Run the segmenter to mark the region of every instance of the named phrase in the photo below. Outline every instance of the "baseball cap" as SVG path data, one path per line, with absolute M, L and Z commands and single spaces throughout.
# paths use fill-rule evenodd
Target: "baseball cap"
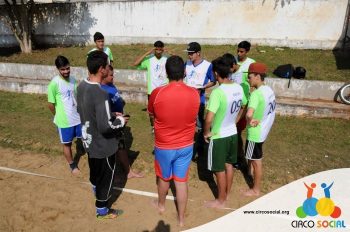
M 256 63 L 258 62 L 250 64 L 248 71 L 248 73 L 266 74 L 267 72 L 267 67 L 266 65 L 262 63 Z
M 199 43 L 195 42 L 190 42 L 192 43 L 189 43 L 186 50 L 183 51 L 190 52 L 197 52 L 201 51 L 201 47 Z

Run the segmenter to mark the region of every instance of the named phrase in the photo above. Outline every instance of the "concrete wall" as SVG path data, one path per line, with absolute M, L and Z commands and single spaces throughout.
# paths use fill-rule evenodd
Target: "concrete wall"
M 288 87 L 288 80 L 279 78 L 266 78 L 266 83 L 274 89 L 277 97 L 287 97 L 301 99 L 320 99 L 332 101 L 338 90 L 344 83 L 340 82 L 313 81 L 305 80 L 299 80 L 293 79 L 289 88 Z M 6 83 L 9 83 L 11 78 L 15 79 L 16 84 L 6 84 L 3 90 L 15 91 L 22 86 L 20 82 L 32 84 L 39 83 L 46 86 L 53 76 L 57 74 L 57 70 L 54 66 L 23 64 L 0 63 L 0 79 L 4 79 L 7 77 Z M 134 91 L 146 92 L 145 85 L 146 87 L 146 72 L 137 70 L 115 70 L 115 75 L 117 83 L 126 86 L 130 89 L 132 87 Z M 71 74 L 80 80 L 87 77 L 87 69 L 83 67 L 72 67 Z M 40 93 L 41 88 L 46 90 L 44 87 L 40 87 L 38 91 L 33 89 L 33 93 Z M 26 92 L 30 91 L 30 87 L 25 87 L 27 88 Z
M 202 43 L 211 44 L 234 44 L 244 39 L 249 40 L 254 43 L 265 45 L 304 48 L 320 48 L 329 49 L 340 45 L 339 41 L 344 35 L 344 23 L 348 0 L 203 0 L 179 1 L 165 0 L 161 1 L 124 1 L 92 2 L 64 4 L 41 5 L 41 13 L 35 30 L 37 41 L 52 44 L 80 44 L 91 43 L 91 36 L 98 30 L 105 35 L 107 43 L 151 43 L 158 39 L 173 43 L 187 43 L 192 40 L 196 40 Z M 7 45 L 14 44 L 15 40 L 4 26 L 0 24 L 0 45 Z

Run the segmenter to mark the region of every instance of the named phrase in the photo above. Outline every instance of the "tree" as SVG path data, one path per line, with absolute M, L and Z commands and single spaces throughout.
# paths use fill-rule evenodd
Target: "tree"
M 5 10 L 1 10 L 0 16 L 3 22 L 10 28 L 19 44 L 22 52 L 27 53 L 31 53 L 32 51 L 33 20 L 34 21 L 36 6 L 34 0 L 4 0 L 5 4 L 1 8 Z

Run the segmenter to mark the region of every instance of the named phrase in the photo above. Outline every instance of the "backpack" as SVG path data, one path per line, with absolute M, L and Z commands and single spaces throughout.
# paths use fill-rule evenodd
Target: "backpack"
M 294 78 L 299 79 L 304 79 L 306 76 L 306 69 L 303 67 L 299 66 L 295 68 L 293 75 Z
M 294 68 L 292 64 L 286 64 L 284 65 L 279 65 L 273 72 L 273 74 L 277 76 L 278 77 L 290 79 L 293 76 L 294 72 Z

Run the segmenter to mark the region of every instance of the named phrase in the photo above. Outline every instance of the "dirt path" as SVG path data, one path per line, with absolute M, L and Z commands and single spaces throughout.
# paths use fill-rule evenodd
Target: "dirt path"
M 176 219 L 176 209 L 173 201 L 168 200 L 166 204 L 167 209 L 163 215 L 159 215 L 152 207 L 150 203 L 153 198 L 145 196 L 123 192 L 114 204 L 114 208 L 120 208 L 124 210 L 124 214 L 119 219 L 99 221 L 95 217 L 94 198 L 88 183 L 88 170 L 86 156 L 81 159 L 80 166 L 82 173 L 81 177 L 72 177 L 62 157 L 51 157 L 47 155 L 16 151 L 11 149 L 0 148 L 0 166 L 30 172 L 62 178 L 60 180 L 17 173 L 0 170 L 0 231 L 77 231 L 81 232 L 90 231 L 180 231 Z M 212 199 L 213 195 L 206 182 L 191 178 L 189 190 L 189 200 L 187 209 L 185 230 L 208 222 L 233 211 L 229 209 L 220 210 L 207 209 L 203 207 L 204 200 Z M 144 179 L 132 179 L 127 182 L 125 188 L 156 193 L 155 174 L 147 173 Z M 235 209 L 254 199 L 246 199 L 238 195 L 238 189 L 245 186 L 241 176 L 238 172 L 235 176 L 233 190 L 227 207 Z M 197 171 L 195 163 L 191 167 L 190 174 Z

